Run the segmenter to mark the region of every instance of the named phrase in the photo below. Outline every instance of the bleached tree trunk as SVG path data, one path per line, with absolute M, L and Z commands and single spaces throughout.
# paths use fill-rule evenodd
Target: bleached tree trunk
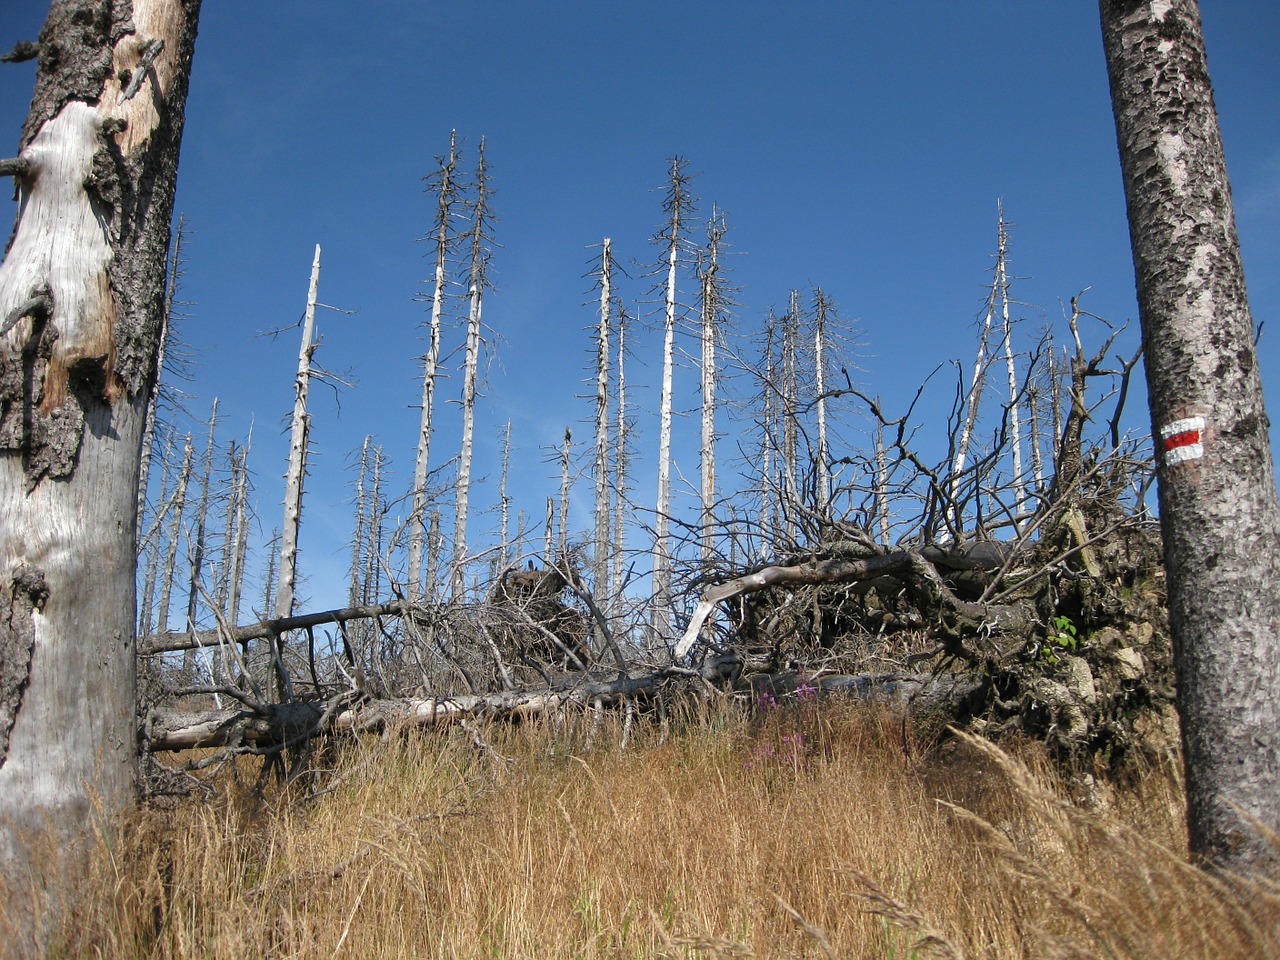
M 761 544 L 760 557 L 765 560 L 773 551 L 778 538 L 777 515 L 779 508 L 774 464 L 777 441 L 777 423 L 778 393 L 776 378 L 775 348 L 777 320 L 772 308 L 766 314 L 762 364 L 764 372 L 762 398 L 761 473 L 761 511 L 760 524 Z
M 783 480 L 783 529 L 790 548 L 798 541 L 797 520 L 800 514 L 799 465 L 798 378 L 798 351 L 801 320 L 798 290 L 791 290 L 788 309 L 782 320 L 781 340 L 780 401 L 782 421 L 781 463 Z
M 544 549 L 543 553 L 544 563 L 548 565 L 553 562 L 554 516 L 554 498 L 549 496 L 546 500 L 546 511 L 544 529 Z
M 557 561 L 567 558 L 568 554 L 568 523 L 570 480 L 571 438 L 571 429 L 566 427 L 561 454 L 561 480 L 559 506 L 559 528 Z
M 884 422 L 878 419 L 876 427 L 874 459 L 875 472 L 873 502 L 878 525 L 879 541 L 882 545 L 888 545 L 890 541 L 890 522 L 888 513 L 887 468 L 887 461 L 884 443 Z M 876 406 L 880 407 L 880 398 L 876 397 Z
M 208 512 L 218 401 L 214 398 L 209 425 L 209 433 L 201 470 L 201 493 L 196 515 L 188 582 L 188 603 L 185 628 L 195 630 L 200 595 L 208 526 Z
M 1013 331 L 1010 309 L 1009 286 L 1007 271 L 1007 255 L 1008 241 L 1007 224 L 1003 217 L 1002 201 L 999 206 L 998 227 L 998 251 L 996 273 L 1001 305 L 1004 356 L 1008 383 L 1008 409 L 1012 465 L 1013 513 L 1018 515 L 1025 497 L 1023 467 L 1023 440 L 1021 426 L 1021 402 L 1016 363 L 1012 345 Z
M 629 446 L 630 429 L 627 417 L 625 366 L 628 315 L 624 307 L 619 307 L 618 321 L 616 429 L 615 434 L 612 555 L 609 594 L 613 604 L 609 612 L 612 617 L 618 615 L 622 596 L 624 550 L 626 541 L 627 499 L 629 488 L 630 451 Z
M 252 430 L 240 454 L 238 469 L 234 473 L 235 480 L 232 493 L 235 504 L 235 522 L 233 540 L 232 566 L 228 578 L 228 594 L 226 607 L 228 623 L 238 624 L 241 599 L 243 595 L 249 527 L 248 520 L 248 493 L 249 487 L 248 460 L 252 439 Z
M 366 601 L 366 595 L 361 586 L 364 570 L 364 560 L 366 520 L 369 512 L 366 499 L 365 480 L 368 469 L 369 451 L 372 435 L 366 435 L 363 441 L 360 454 L 355 491 L 356 523 L 352 543 L 352 550 L 348 597 L 349 605 L 355 607 Z
M 169 482 L 172 451 L 172 434 L 167 432 L 165 437 L 164 450 L 161 460 L 161 485 L 155 502 L 159 505 L 159 510 L 154 510 L 151 525 L 144 538 L 138 560 L 144 564 L 143 591 L 138 613 L 138 635 L 144 636 L 156 632 L 154 613 L 155 596 L 160 574 L 161 528 L 169 506 Z
M 437 590 L 437 585 L 439 581 L 439 567 L 443 545 L 441 530 L 441 512 L 437 507 L 430 512 L 426 550 L 426 581 L 433 593 Z
M 826 376 L 828 323 L 832 304 L 821 289 L 814 291 L 814 373 L 816 394 L 817 450 L 815 467 L 817 484 L 817 508 L 821 519 L 825 522 L 830 521 L 831 474 L 829 458 L 827 420 L 827 385 Z
M 297 575 L 297 559 L 309 437 L 310 418 L 307 409 L 312 359 L 316 346 L 314 331 L 320 269 L 321 247 L 317 244 L 315 248 L 307 298 L 295 385 L 295 404 L 293 409 L 280 553 L 279 580 L 275 598 L 274 617 L 283 618 L 292 616 Z
M 461 598 L 464 584 L 463 568 L 467 551 L 467 532 L 474 436 L 474 426 L 481 344 L 483 291 L 487 285 L 486 274 L 488 253 L 485 248 L 487 221 L 489 217 L 487 171 L 482 138 L 478 152 L 472 229 L 470 236 L 469 303 L 462 401 L 462 431 L 457 486 L 455 496 L 455 524 L 453 550 L 452 590 L 456 598 Z
M 367 521 L 367 541 L 365 560 L 365 573 L 362 586 L 364 603 L 373 603 L 380 594 L 382 573 L 381 560 L 383 533 L 384 506 L 381 489 L 384 458 L 382 446 L 374 446 L 372 476 Z
M 1027 395 L 1030 437 L 1030 448 L 1032 459 L 1032 474 L 1034 482 L 1034 488 L 1038 493 L 1044 489 L 1044 483 L 1042 406 L 1041 391 L 1038 385 L 1033 384 L 1029 386 Z
M 1055 475 L 1058 469 L 1057 453 L 1064 429 L 1062 413 L 1062 381 L 1064 376 L 1063 367 L 1059 365 L 1056 351 L 1050 350 L 1048 354 L 1048 373 L 1051 390 L 1049 405 L 1053 441 L 1050 445 L 1051 454 L 1050 475 Z
M 424 362 L 418 449 L 415 466 L 410 524 L 407 574 L 411 600 L 420 588 L 425 531 L 426 487 L 429 475 L 430 444 L 433 429 L 435 382 L 439 375 L 442 316 L 445 291 L 447 261 L 456 240 L 452 228 L 452 205 L 456 197 L 457 185 L 455 176 L 457 161 L 456 136 L 456 130 L 451 135 L 448 159 L 439 161 L 439 168 L 429 187 L 438 197 L 434 235 L 435 254 L 428 347 Z
M 267 544 L 268 566 L 262 583 L 263 597 L 261 618 L 265 618 L 273 615 L 274 605 L 274 591 L 276 584 L 277 559 L 279 554 L 280 532 L 277 528 L 272 530 L 272 535 Z
M 1226 866 L 1275 870 L 1280 857 L 1274 838 L 1280 831 L 1280 589 L 1280 513 L 1259 370 L 1223 150 L 1208 72 L 1199 9 L 1194 0 L 1100 1 L 1100 12 L 1132 242 L 1153 433 L 1157 445 L 1160 510 L 1187 782 L 1190 840 L 1193 853 Z
M 169 619 L 173 583 L 176 575 L 177 557 L 182 535 L 182 523 L 186 508 L 186 493 L 193 467 L 194 448 L 189 433 L 185 441 L 182 467 L 177 482 L 172 501 L 169 535 L 166 547 L 166 557 L 161 573 L 161 588 L 159 604 L 159 626 L 161 630 L 170 630 Z
M 110 4 L 80 0 L 55 0 L 41 33 L 35 92 L 15 159 L 0 164 L 19 189 L 18 218 L 0 270 L 0 589 L 5 616 L 0 621 L 0 881 L 10 923 L 4 946 L 20 957 L 43 955 L 49 929 L 73 901 L 64 887 L 80 875 L 94 825 L 117 820 L 136 798 L 135 552 L 140 454 L 160 335 L 165 259 L 199 0 L 139 0 Z M 24 844 L 40 834 L 50 844 L 34 857 Z
M 608 568 L 610 554 L 609 537 L 610 507 L 609 462 L 609 394 L 613 298 L 612 283 L 613 266 L 611 238 L 603 239 L 600 269 L 600 302 L 597 332 L 595 436 L 594 478 L 595 494 L 592 558 L 592 579 L 597 601 L 603 609 L 609 609 Z
M 511 421 L 509 418 L 505 423 L 499 496 L 500 512 L 500 526 L 499 567 L 504 571 L 511 561 L 511 552 L 509 544 L 509 523 L 510 499 L 508 486 L 511 444 Z
M 664 206 L 668 219 L 657 240 L 663 246 L 667 272 L 663 298 L 664 309 L 662 387 L 659 416 L 659 454 L 657 468 L 656 516 L 653 555 L 651 628 L 656 637 L 665 637 L 670 632 L 671 580 L 670 526 L 671 488 L 670 484 L 673 408 L 674 341 L 679 309 L 677 274 L 684 227 L 694 208 L 694 201 L 689 191 L 690 176 L 685 172 L 686 161 L 679 157 L 672 157 Z
M 229 475 L 222 530 L 223 534 L 219 560 L 215 570 L 213 598 L 214 609 L 221 615 L 225 615 L 234 548 L 234 529 L 236 502 L 235 493 L 238 481 L 238 449 L 234 439 L 230 441 L 227 456 Z
M 717 342 L 722 335 L 725 305 L 724 281 L 720 274 L 720 247 L 727 230 L 723 216 L 713 208 L 707 227 L 708 238 L 705 261 L 700 275 L 701 417 L 700 475 L 701 514 L 699 523 L 703 565 L 709 565 L 714 559 L 717 530 L 715 517 L 716 483 Z

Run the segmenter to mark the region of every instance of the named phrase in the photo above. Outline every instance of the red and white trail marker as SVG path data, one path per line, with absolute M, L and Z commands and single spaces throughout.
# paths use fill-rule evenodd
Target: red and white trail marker
M 1175 421 L 1160 428 L 1160 446 L 1165 466 L 1171 466 L 1201 458 L 1204 454 L 1204 435 L 1205 421 L 1203 417 L 1196 416 Z

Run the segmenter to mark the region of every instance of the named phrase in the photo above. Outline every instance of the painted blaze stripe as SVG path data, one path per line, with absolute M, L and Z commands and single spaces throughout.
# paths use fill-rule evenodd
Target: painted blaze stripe
M 1165 464 L 1170 466 L 1200 458 L 1204 455 L 1203 436 L 1205 422 L 1203 417 L 1192 417 L 1173 422 L 1162 427 L 1160 432 Z

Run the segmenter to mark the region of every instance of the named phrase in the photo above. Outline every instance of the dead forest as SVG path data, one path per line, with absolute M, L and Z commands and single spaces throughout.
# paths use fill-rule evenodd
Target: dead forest
M 888 409 L 856 362 L 858 332 L 823 289 L 791 290 L 782 309 L 742 305 L 732 281 L 728 216 L 714 206 L 704 217 L 685 160 L 671 160 L 657 233 L 642 269 L 622 263 L 607 238 L 586 267 L 598 306 L 590 343 L 594 364 L 582 424 L 568 425 L 557 458 L 560 494 L 531 504 L 516 482 L 508 423 L 496 501 L 480 524 L 471 472 L 487 332 L 482 319 L 495 231 L 483 140 L 469 159 L 455 138 L 429 177 L 432 282 L 421 292 L 425 349 L 419 393 L 421 423 L 408 490 L 392 486 L 383 470 L 387 453 L 370 439 L 354 455 L 348 592 L 302 610 L 296 599 L 313 426 L 307 403 L 312 382 L 332 378 L 316 356 L 321 250 L 316 248 L 300 341 L 284 491 L 265 489 L 279 467 L 251 462 L 252 438 L 227 440 L 216 408 L 198 425 L 182 392 L 182 224 L 171 247 L 161 385 L 149 416 L 138 533 L 140 732 L 152 791 L 207 789 L 207 773 L 243 754 L 264 756 L 263 773 L 304 774 L 331 738 L 400 727 L 564 711 L 621 714 L 625 728 L 666 714 L 675 698 L 785 697 L 800 689 L 897 702 L 922 740 L 958 726 L 993 737 L 1016 731 L 1047 743 L 1056 756 L 1121 771 L 1133 755 L 1178 749 L 1159 528 L 1146 503 L 1153 475 L 1150 439 L 1126 405 L 1139 356 L 1135 331 L 1089 312 L 1087 292 L 1034 334 L 1011 287 L 1009 225 L 1000 209 L 985 305 L 977 320 L 973 355 L 935 369 L 905 410 Z M 628 394 L 629 339 L 640 322 L 661 334 L 659 408 L 642 410 Z M 460 449 L 432 448 L 440 416 L 462 417 Z M 677 417 L 673 377 L 697 378 L 698 408 Z M 589 528 L 570 525 L 571 489 L 588 488 L 594 505 Z M 638 450 L 632 430 L 641 417 L 657 422 L 658 450 Z M 696 437 L 697 464 L 676 465 L 673 431 Z M 657 491 L 639 488 L 634 467 L 656 455 Z M 924 393 L 940 387 L 951 395 L 950 409 L 925 408 Z M 673 497 L 673 474 L 697 493 Z

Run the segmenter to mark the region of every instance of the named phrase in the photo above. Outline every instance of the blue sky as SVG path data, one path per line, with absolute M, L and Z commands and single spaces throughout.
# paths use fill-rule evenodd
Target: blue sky
M 1011 268 L 1028 326 L 1061 319 L 1062 303 L 1088 286 L 1087 309 L 1121 323 L 1137 316 L 1124 205 L 1095 4 L 1052 2 L 894 3 L 651 2 L 634 4 L 371 0 L 367 3 L 210 1 L 203 6 L 176 203 L 190 225 L 183 299 L 192 302 L 182 334 L 198 355 L 190 408 L 199 415 L 219 396 L 223 439 L 244 436 L 252 420 L 259 522 L 266 532 L 277 525 L 298 334 L 263 340 L 255 333 L 292 324 L 302 312 L 314 243 L 325 249 L 320 300 L 355 313 L 321 312 L 319 363 L 356 381 L 353 389 L 313 392 L 315 454 L 301 542 L 309 607 L 342 603 L 353 452 L 373 432 L 392 460 L 393 486 L 408 488 L 416 433 L 427 245 L 432 208 L 421 183 L 457 128 L 469 162 L 484 135 L 499 219 L 486 321 L 501 338 L 477 420 L 479 510 L 496 499 L 498 437 L 508 417 L 513 421 L 515 507 L 539 518 L 559 476 L 546 451 L 570 424 L 585 442 L 590 282 L 582 276 L 604 235 L 635 278 L 652 259 L 668 156 L 687 157 L 704 213 L 714 204 L 729 216 L 741 324 L 751 328 L 793 288 L 822 287 L 859 326 L 861 382 L 899 411 L 937 363 L 973 357 L 975 326 L 991 268 L 998 198 L 1011 222 Z M 1280 79 L 1274 65 L 1280 6 L 1268 0 L 1204 4 L 1205 28 L 1255 320 L 1268 323 L 1259 350 L 1270 399 L 1280 396 L 1275 316 L 1280 303 Z M 641 339 L 629 370 L 642 454 L 653 455 L 660 369 L 657 339 Z M 30 64 L 0 66 L 0 123 L 14 152 L 35 69 Z M 0 47 L 34 37 L 48 5 L 37 0 L 5 0 Z M 694 477 L 696 417 L 677 424 L 679 469 Z M 694 407 L 697 372 L 685 368 L 677 377 L 677 403 Z M 452 448 L 458 413 L 448 406 L 435 449 Z M 574 527 L 586 528 L 588 483 L 577 489 Z M 651 498 L 651 482 L 641 470 L 636 497 Z M 624 291 L 634 304 L 647 285 L 637 279 Z M 476 518 L 473 540 L 494 520 Z

